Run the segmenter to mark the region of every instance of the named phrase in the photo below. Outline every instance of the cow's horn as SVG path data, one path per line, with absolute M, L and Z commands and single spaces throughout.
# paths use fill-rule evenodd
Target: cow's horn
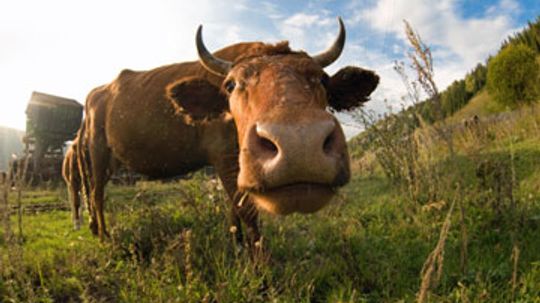
M 207 70 L 217 75 L 222 76 L 226 76 L 231 68 L 232 63 L 218 58 L 213 56 L 207 49 L 204 44 L 202 40 L 202 25 L 200 25 L 197 31 L 196 38 L 196 45 L 199 57 L 202 64 Z
M 340 28 L 338 37 L 330 48 L 319 54 L 313 56 L 313 59 L 323 68 L 333 63 L 341 54 L 344 47 L 346 34 L 344 25 L 340 16 L 338 19 Z

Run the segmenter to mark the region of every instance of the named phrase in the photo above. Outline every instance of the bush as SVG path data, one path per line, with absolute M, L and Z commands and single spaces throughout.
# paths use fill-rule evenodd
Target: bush
M 540 67 L 536 61 L 536 56 L 533 50 L 525 45 L 521 44 L 514 45 L 510 44 L 500 51 L 498 55 L 488 62 L 487 86 L 489 93 L 493 96 L 494 100 L 506 106 L 513 108 L 521 104 L 534 102 L 539 98 L 540 92 L 538 87 L 540 84 L 539 71 Z

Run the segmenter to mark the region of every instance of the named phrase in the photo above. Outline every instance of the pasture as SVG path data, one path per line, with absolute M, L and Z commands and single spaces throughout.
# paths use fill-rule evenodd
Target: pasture
M 155 24 L 173 28 L 175 22 L 125 22 L 117 16 L 105 32 L 115 33 L 114 44 L 97 31 L 80 31 L 85 43 L 69 42 L 86 46 L 80 61 L 91 62 L 96 71 L 108 73 L 106 66 L 135 66 L 137 70 L 124 69 L 107 84 L 97 86 L 88 93 L 84 108 L 75 100 L 34 92 L 26 112 L 25 156 L 12 160 L 0 183 L 0 302 L 513 302 L 540 302 L 540 108 L 539 21 L 504 40 L 498 53 L 440 91 L 435 80 L 432 52 L 408 21 L 404 20 L 405 36 L 395 36 L 395 29 L 367 25 L 369 32 L 384 31 L 384 37 L 358 30 L 362 23 L 375 24 L 384 11 L 411 13 L 409 7 L 387 9 L 381 0 L 373 10 L 346 6 L 355 16 L 350 37 L 353 56 L 343 55 L 345 64 L 330 75 L 324 69 L 340 58 L 346 41 L 345 19 L 339 16 L 334 41 L 320 52 L 294 51 L 286 41 L 270 44 L 258 42 L 230 43 L 234 32 L 226 23 L 207 21 L 212 50 L 206 48 L 200 24 L 194 38 L 198 58 L 141 71 L 138 67 L 151 66 L 135 50 L 172 60 L 140 45 L 129 50 L 137 65 L 115 59 L 116 46 L 107 48 L 110 54 L 92 51 L 91 45 L 127 45 L 132 31 L 147 46 L 155 44 L 138 31 L 133 23 Z M 457 16 L 454 4 L 430 7 L 426 20 L 437 19 L 436 24 L 420 23 L 434 42 L 434 55 L 450 72 L 440 73 L 446 78 L 495 49 L 485 37 L 485 27 L 495 35 L 511 32 L 488 22 L 506 20 L 508 10 L 527 11 L 531 6 L 501 4 L 484 8 L 487 15 L 477 16 L 476 9 Z M 337 11 L 319 8 L 323 14 L 285 16 L 296 9 L 288 6 L 285 14 L 264 2 L 256 16 L 246 3 L 233 8 L 251 14 L 255 22 L 268 14 L 281 34 L 304 35 L 319 44 L 330 19 Z M 78 229 L 78 213 L 71 209 L 66 184 L 52 180 L 61 173 L 47 168 L 58 168 L 64 156 L 63 174 L 73 196 L 81 195 L 86 203 L 82 229 Z M 53 69 L 81 83 L 93 84 L 92 70 L 77 64 L 77 72 L 62 70 L 60 64 Z M 405 87 L 398 99 L 394 80 L 379 83 L 389 68 L 388 61 Z M 126 185 L 113 184 L 123 170 L 147 176 Z M 343 126 L 360 126 L 363 132 L 347 142 Z M 372 98 L 383 99 L 387 110 L 373 109 L 362 105 Z M 48 60 L 20 60 L 34 63 L 67 61 L 44 56 Z M 183 19 L 198 19 L 195 15 L 182 19 L 182 28 L 195 29 Z M 249 28 L 254 32 L 268 32 L 254 22 Z M 79 87 L 66 81 L 54 81 L 54 85 Z M 56 159 L 56 165 L 43 165 L 45 159 Z M 129 24 L 119 32 L 114 31 L 118 24 Z M 212 43 L 229 45 L 215 50 Z M 84 69 L 84 80 L 74 77 Z M 380 95 L 371 95 L 381 83 Z M 226 17 L 242 23 L 242 17 Z M 56 41 L 45 36 L 39 42 Z M 70 151 L 63 150 L 71 139 Z M 400 103 L 402 111 L 391 109 Z
M 46 189 L 23 189 L 20 193 L 11 191 L 7 200 L 10 206 L 21 204 L 26 211 L 12 213 L 7 221 L 5 202 L 0 240 L 0 302 L 11 302 L 413 302 L 422 294 L 430 302 L 540 302 L 540 137 L 538 108 L 527 109 L 515 114 L 516 119 L 497 121 L 485 127 L 485 137 L 466 129 L 454 134 L 457 154 L 453 160 L 446 158 L 439 143 L 425 149 L 440 155 L 430 160 L 439 176 L 426 175 L 421 186 L 436 185 L 436 195 L 409 195 L 409 188 L 392 182 L 376 162 L 369 163 L 374 169 L 366 171 L 365 154 L 353 158 L 353 179 L 330 205 L 317 214 L 280 217 L 263 215 L 261 227 L 264 247 L 269 255 L 251 260 L 246 249 L 235 245 L 227 219 L 226 195 L 219 181 L 197 173 L 192 179 L 169 183 L 140 182 L 133 186 L 108 185 L 106 214 L 112 238 L 102 243 L 85 226 L 79 231 L 73 231 L 69 209 L 30 211 L 33 204 L 67 203 L 67 194 L 63 185 Z M 483 177 L 476 171 L 482 159 L 512 172 L 504 182 L 512 182 L 511 192 L 500 190 L 498 177 Z

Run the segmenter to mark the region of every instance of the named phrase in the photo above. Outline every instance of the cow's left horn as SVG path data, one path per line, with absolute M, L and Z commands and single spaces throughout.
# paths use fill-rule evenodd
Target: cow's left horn
M 313 59 L 323 68 L 333 63 L 341 54 L 344 47 L 346 34 L 344 24 L 340 16 L 338 19 L 340 28 L 339 33 L 337 38 L 331 47 L 325 51 L 312 57 Z
M 196 38 L 196 45 L 199 57 L 202 64 L 207 70 L 217 75 L 222 76 L 226 76 L 231 68 L 232 63 L 218 58 L 213 56 L 207 49 L 204 44 L 202 40 L 202 25 L 200 25 L 197 31 Z

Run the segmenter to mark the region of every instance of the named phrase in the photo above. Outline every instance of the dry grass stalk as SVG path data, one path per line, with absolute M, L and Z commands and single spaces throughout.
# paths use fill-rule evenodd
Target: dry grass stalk
M 17 198 L 17 215 L 19 242 L 22 243 L 24 237 L 23 232 L 23 222 L 22 220 L 23 214 L 22 197 L 23 191 L 27 184 L 27 175 L 29 160 L 28 152 L 27 151 L 25 157 L 22 172 L 20 168 L 18 169 L 16 178 Z
M 182 232 L 181 236 L 183 244 L 184 260 L 185 271 L 186 277 L 186 285 L 190 286 L 193 281 L 193 274 L 192 261 L 191 250 L 192 252 L 191 245 L 191 241 L 192 231 L 189 229 L 187 229 Z
M 430 290 L 436 287 L 442 275 L 444 256 L 444 252 L 446 241 L 451 224 L 451 218 L 456 201 L 455 198 L 451 205 L 441 229 L 440 235 L 437 244 L 426 260 L 421 271 L 421 286 L 417 298 L 417 302 L 421 303 L 427 300 Z
M 455 156 L 453 141 L 453 137 L 451 128 L 447 127 L 446 123 L 443 118 L 441 99 L 437 86 L 434 79 L 433 62 L 430 49 L 424 44 L 419 34 L 415 32 L 408 22 L 404 19 L 405 31 L 408 41 L 415 51 L 407 53 L 412 62 L 412 67 L 417 73 L 417 77 L 418 81 L 428 96 L 430 101 L 426 101 L 433 105 L 434 109 L 433 112 L 436 122 L 433 126 L 436 131 L 439 135 L 446 143 L 451 159 Z
M 512 291 L 512 300 L 516 299 L 515 298 L 515 293 L 517 286 L 518 267 L 520 255 L 520 251 L 519 247 L 517 243 L 514 243 L 512 250 L 511 259 L 513 263 L 513 268 L 511 281 Z
M 462 275 L 465 275 L 467 271 L 468 251 L 468 239 L 467 228 L 465 220 L 465 207 L 463 202 L 460 198 L 459 202 L 460 212 L 459 222 L 460 224 L 461 237 L 460 260 L 460 267 Z
M 10 173 L 8 173 L 6 179 L 2 185 L 1 184 L 2 190 L 1 194 L 0 213 L 2 221 L 3 231 L 3 235 L 5 243 L 10 243 L 12 236 L 10 218 L 9 192 L 10 192 L 12 182 Z M 1 262 L 1 257 L 0 260 Z
M 461 302 L 466 303 L 470 303 L 470 300 L 467 293 L 467 289 L 465 285 L 464 285 L 460 282 L 457 283 L 459 287 L 460 295 Z

